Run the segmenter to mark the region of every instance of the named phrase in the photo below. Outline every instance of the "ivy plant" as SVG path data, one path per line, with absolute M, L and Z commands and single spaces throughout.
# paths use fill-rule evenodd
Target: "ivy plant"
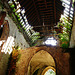
M 70 17 L 64 18 L 65 17 L 61 18 L 61 20 L 58 24 L 58 28 L 63 27 L 62 30 L 64 31 L 61 33 L 59 33 L 59 39 L 61 43 L 61 47 L 64 48 L 68 48 L 69 46 L 69 41 L 71 29 L 72 24 L 72 20 L 67 19 Z

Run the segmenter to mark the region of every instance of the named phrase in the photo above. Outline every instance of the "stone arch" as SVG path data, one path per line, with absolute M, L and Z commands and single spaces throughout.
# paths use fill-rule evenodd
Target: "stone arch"
M 49 66 L 50 66 L 55 69 L 56 68 L 55 62 L 53 58 L 47 51 L 42 50 L 38 52 L 32 57 L 32 59 L 30 61 L 28 68 L 28 74 L 26 75 L 33 75 L 35 71 L 39 70 L 38 71 L 40 72 L 36 75 L 40 75 L 45 68 Z M 55 71 L 56 71 L 57 70 L 55 70 Z

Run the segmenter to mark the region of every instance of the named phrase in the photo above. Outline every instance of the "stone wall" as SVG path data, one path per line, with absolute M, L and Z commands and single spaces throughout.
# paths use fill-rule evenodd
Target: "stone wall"
M 75 48 L 75 11 L 74 14 L 74 18 L 72 30 L 70 43 L 70 48 Z
M 7 15 L 8 16 L 4 19 L 8 20 L 9 24 L 9 28 L 10 32 L 9 30 L 9 36 L 15 37 L 14 38 L 15 46 L 20 46 L 22 49 L 30 47 L 29 45 L 24 38 L 24 37 L 21 32 L 20 33 L 16 25 L 11 18 Z
M 47 47 L 47 46 L 40 46 L 40 47 L 31 47 L 24 50 L 19 50 L 20 55 L 21 54 L 21 56 L 18 62 L 16 63 L 16 69 L 15 70 L 16 70 L 15 75 L 27 75 L 27 72 L 29 67 L 28 66 L 30 66 L 30 62 L 38 51 L 39 52 L 39 51 L 43 50 L 49 53 L 53 58 L 55 60 L 56 70 L 57 70 L 57 74 L 56 75 L 70 75 L 70 64 L 69 63 L 70 56 L 69 53 L 64 53 L 62 52 L 63 50 L 62 48 L 59 48 L 59 47 Z M 45 61 L 45 58 L 47 58 L 45 54 L 45 58 L 42 60 L 45 61 L 47 63 L 47 61 Z M 36 64 L 39 64 L 40 65 L 40 63 L 38 62 Z M 35 63 L 33 64 L 34 66 L 33 67 L 35 66 Z M 38 59 L 35 60 L 38 61 Z M 36 67 L 39 66 L 37 65 Z M 42 64 L 42 61 L 41 64 Z M 41 54 L 42 55 L 42 53 Z M 50 63 L 51 64 L 51 62 Z M 47 54 L 48 55 L 48 54 Z M 50 58 L 50 57 L 49 57 Z M 47 60 L 47 59 L 46 59 Z M 32 67 L 32 66 L 31 67 Z M 74 75 L 75 75 L 75 74 Z
M 6 75 L 7 68 L 10 55 L 9 54 L 1 53 L 0 51 L 0 75 Z
M 20 33 L 16 25 L 13 21 L 9 16 L 8 13 L 5 19 L 6 20 L 8 21 L 9 25 L 9 33 L 7 38 L 11 36 L 14 38 L 14 46 L 20 46 L 22 50 L 23 49 L 30 47 L 29 45 L 24 38 L 24 37 L 21 32 Z M 0 52 L 0 75 L 6 75 L 6 72 L 7 68 L 10 55 L 7 53 L 8 49 L 4 49 L 6 50 L 6 54 L 4 51 L 3 53 L 1 49 Z M 9 46 L 11 42 L 6 46 L 10 47 Z M 4 36 L 6 35 L 4 34 L 3 34 Z M 5 44 L 4 42 L 3 46 Z M 1 8 L 0 10 L 1 12 Z M 5 40 L 6 40 L 6 39 L 5 38 Z

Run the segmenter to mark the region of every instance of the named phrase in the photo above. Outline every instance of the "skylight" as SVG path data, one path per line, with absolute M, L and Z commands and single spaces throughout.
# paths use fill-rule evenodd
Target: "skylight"
M 48 38 L 44 43 L 44 44 L 49 45 L 56 46 L 57 45 L 57 41 L 52 37 Z

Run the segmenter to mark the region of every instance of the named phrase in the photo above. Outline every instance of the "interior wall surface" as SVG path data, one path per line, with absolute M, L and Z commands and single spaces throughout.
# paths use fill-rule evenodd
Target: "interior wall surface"
M 75 10 L 74 13 L 74 17 L 72 30 L 70 42 L 70 48 L 75 48 Z
M 20 46 L 22 50 L 23 49 L 30 47 L 28 43 L 26 41 L 24 37 L 21 32 L 20 33 L 16 25 L 9 15 L 7 14 L 5 18 L 5 20 L 7 20 L 9 24 L 9 33 L 8 37 L 12 36 L 14 39 L 14 46 Z M 7 53 L 1 52 L 1 48 L 0 50 L 0 75 L 6 75 L 7 68 L 10 55 Z M 0 5 L 0 13 L 2 11 L 2 7 Z M 5 10 L 4 10 L 4 11 L 8 12 Z M 0 41 L 1 41 L 1 40 L 0 39 Z M 10 41 L 10 43 L 11 43 L 11 42 Z

